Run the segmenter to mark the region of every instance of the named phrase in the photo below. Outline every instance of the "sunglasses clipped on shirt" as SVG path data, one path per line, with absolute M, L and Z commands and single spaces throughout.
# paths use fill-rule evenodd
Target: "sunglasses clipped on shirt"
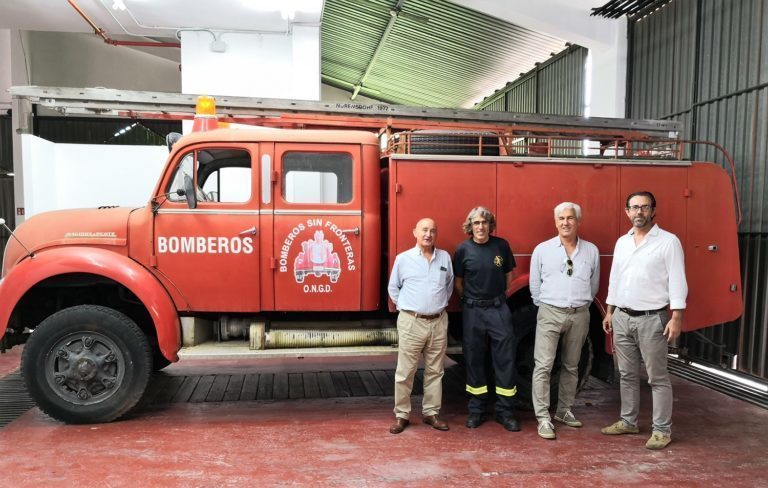
M 570 258 L 566 258 L 565 262 L 565 266 L 561 268 L 561 272 L 565 271 L 564 272 L 570 277 L 573 275 L 573 262 Z

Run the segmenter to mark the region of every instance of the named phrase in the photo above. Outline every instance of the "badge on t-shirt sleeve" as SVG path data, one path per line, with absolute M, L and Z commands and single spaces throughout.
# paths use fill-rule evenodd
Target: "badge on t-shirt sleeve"
M 494 259 L 494 263 L 496 267 L 502 267 L 503 263 L 503 259 L 502 257 L 497 255 Z

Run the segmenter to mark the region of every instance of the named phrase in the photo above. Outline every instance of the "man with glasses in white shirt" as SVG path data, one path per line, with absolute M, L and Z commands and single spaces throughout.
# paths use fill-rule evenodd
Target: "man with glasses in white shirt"
M 600 269 L 598 249 L 595 245 L 578 237 L 578 231 L 582 217 L 581 207 L 577 203 L 563 202 L 555 207 L 554 215 L 558 236 L 536 245 L 531 258 L 529 285 L 533 302 L 538 308 L 534 355 L 533 389 L 532 394 L 534 412 L 538 421 L 538 436 L 547 439 L 555 439 L 557 435 L 549 413 L 550 401 L 550 377 L 559 342 L 562 336 L 561 366 L 558 390 L 558 403 L 554 419 L 571 427 L 579 427 L 583 425 L 571 411 L 578 383 L 578 366 L 583 346 L 589 330 L 590 315 L 589 308 L 598 290 Z
M 653 222 L 656 214 L 656 199 L 649 191 L 631 193 L 627 198 L 625 211 L 633 227 L 629 232 L 618 239 L 614 252 L 607 298 L 607 312 L 603 322 L 605 333 L 613 333 L 613 341 L 620 375 L 621 417 L 619 421 L 602 429 L 604 435 L 639 434 L 637 422 L 640 398 L 639 381 L 639 369 L 641 358 L 644 362 L 652 392 L 653 410 L 652 434 L 646 444 L 646 448 L 656 450 L 665 448 L 671 441 L 673 394 L 667 363 L 667 345 L 677 339 L 681 332 L 687 292 L 683 249 L 679 239 L 673 234 L 661 229 Z

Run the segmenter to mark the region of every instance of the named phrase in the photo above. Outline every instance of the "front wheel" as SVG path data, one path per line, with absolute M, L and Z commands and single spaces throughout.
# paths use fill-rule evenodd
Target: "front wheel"
M 81 305 L 59 311 L 44 320 L 32 333 L 22 353 L 21 370 L 29 393 L 41 410 L 57 420 L 75 424 L 109 422 L 125 414 L 138 403 L 147 385 L 153 364 L 152 351 L 145 335 L 133 321 L 121 312 L 103 306 Z

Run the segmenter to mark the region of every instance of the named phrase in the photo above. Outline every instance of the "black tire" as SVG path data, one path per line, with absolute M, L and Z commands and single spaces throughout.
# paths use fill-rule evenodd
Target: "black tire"
M 32 333 L 23 351 L 21 369 L 29 394 L 43 412 L 56 419 L 67 423 L 76 424 L 109 422 L 122 416 L 138 403 L 147 385 L 152 367 L 152 352 L 145 335 L 131 319 L 116 310 L 101 306 L 81 305 L 59 311 L 44 320 Z
M 537 308 L 532 304 L 526 304 L 513 308 L 512 313 L 513 321 L 517 337 L 516 365 L 517 371 L 517 390 L 516 398 L 519 408 L 532 410 L 532 379 L 534 367 L 534 352 Z M 592 366 L 593 354 L 592 343 L 588 335 L 582 348 L 578 371 L 577 393 L 585 385 L 589 377 Z M 550 406 L 554 409 L 557 405 L 559 395 L 558 388 L 561 365 L 560 348 L 553 364 L 550 381 Z

